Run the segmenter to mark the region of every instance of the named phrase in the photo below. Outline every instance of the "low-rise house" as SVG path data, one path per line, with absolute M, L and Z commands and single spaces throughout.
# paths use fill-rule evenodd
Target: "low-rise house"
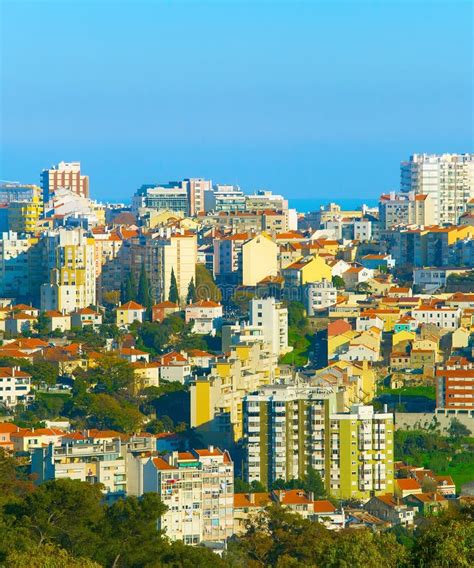
M 14 367 L 0 367 L 0 405 L 9 410 L 14 409 L 20 403 L 26 405 L 33 401 L 34 397 L 31 386 L 31 375 L 21 370 L 20 367 L 12 366 Z
M 134 394 L 138 394 L 145 389 L 151 387 L 159 387 L 160 381 L 160 362 L 135 361 L 132 365 L 134 373 L 134 377 L 133 390 Z
M 340 354 L 338 359 L 345 361 L 369 361 L 374 362 L 378 361 L 380 356 L 378 350 L 371 347 L 367 345 L 361 344 L 355 345 L 350 345 L 346 352 Z
M 52 428 L 36 428 L 30 429 L 21 429 L 11 434 L 10 438 L 13 443 L 14 451 L 20 453 L 31 452 L 38 447 L 43 447 L 49 444 L 60 445 L 62 438 L 65 434 L 63 430 Z
M 149 362 L 150 354 L 141 350 L 131 347 L 129 348 L 124 348 L 120 349 L 119 354 L 120 357 L 127 360 L 130 363 L 135 363 L 140 361 L 143 362 Z
M 102 324 L 103 318 L 101 313 L 89 307 L 85 307 L 77 310 L 71 314 L 71 326 L 74 328 L 82 328 L 87 326 L 91 326 L 97 328 Z
M 182 354 L 187 358 L 189 364 L 193 367 L 197 367 L 201 369 L 208 369 L 212 366 L 210 365 L 215 362 L 217 358 L 216 356 L 205 351 L 197 349 L 192 349 Z
M 389 494 L 372 497 L 364 506 L 364 509 L 373 515 L 394 525 L 411 526 L 414 521 L 414 508 L 410 507 L 399 498 Z
M 160 365 L 160 379 L 171 382 L 179 382 L 183 384 L 191 378 L 191 366 L 187 358 L 180 353 L 173 351 L 160 357 L 159 361 Z
M 386 529 L 390 527 L 391 523 L 385 520 L 383 520 L 373 515 L 362 509 L 354 509 L 350 508 L 345 510 L 345 516 L 346 520 L 345 524 L 346 528 L 359 529 L 369 529 L 374 531 L 378 531 Z
M 146 313 L 146 308 L 140 304 L 133 301 L 129 301 L 122 305 L 117 308 L 116 313 L 116 322 L 118 327 L 127 327 L 136 321 L 140 323 L 144 321 Z
M 20 428 L 14 424 L 10 422 L 0 422 L 0 449 L 10 452 L 14 450 L 14 443 L 11 439 L 11 434 L 20 431 Z
M 394 325 L 394 332 L 396 333 L 402 331 L 416 331 L 419 325 L 417 320 L 411 316 L 407 315 L 403 315 Z
M 409 495 L 421 494 L 422 490 L 421 486 L 416 479 L 410 478 L 400 478 L 394 480 L 394 487 L 395 495 L 403 499 Z
M 247 523 L 257 516 L 257 515 L 265 510 L 272 502 L 270 493 L 264 492 L 256 492 L 254 493 L 239 493 L 234 495 L 234 534 L 241 535 L 245 533 Z
M 353 290 L 358 286 L 357 285 L 365 282 L 370 279 L 374 276 L 373 270 L 369 269 L 362 266 L 352 266 L 341 275 L 344 281 L 346 289 Z
M 161 323 L 167 316 L 179 311 L 179 307 L 176 303 L 168 301 L 164 301 L 159 303 L 152 306 L 152 321 Z
M 186 305 L 185 312 L 185 319 L 186 323 L 193 322 L 192 332 L 199 334 L 211 334 L 216 332 L 222 326 L 223 308 L 220 303 L 209 300 L 199 300 L 197 303 Z
M 442 495 L 436 492 L 412 494 L 405 497 L 404 501 L 411 507 L 417 509 L 418 513 L 426 516 L 436 514 L 448 508 L 448 500 Z
M 5 331 L 13 336 L 21 335 L 22 333 L 26 333 L 33 330 L 34 325 L 38 319 L 35 316 L 27 314 L 28 313 L 19 312 L 11 315 L 5 320 Z
M 435 479 L 437 482 L 437 487 L 436 489 L 437 493 L 442 495 L 448 498 L 454 498 L 456 495 L 456 487 L 454 482 L 451 476 L 445 476 L 435 475 Z
M 67 331 L 71 329 L 71 318 L 69 314 L 63 314 L 60 312 L 51 310 L 44 312 L 44 315 L 47 319 L 47 327 L 49 332 L 58 331 L 63 332 Z
M 381 271 L 387 271 L 395 266 L 395 259 L 392 258 L 390 254 L 367 254 L 361 258 L 361 264 L 365 267 L 372 270 Z

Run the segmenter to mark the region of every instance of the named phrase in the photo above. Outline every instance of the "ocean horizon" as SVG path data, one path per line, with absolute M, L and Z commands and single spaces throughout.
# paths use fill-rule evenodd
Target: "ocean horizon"
M 376 207 L 379 201 L 375 198 L 334 198 L 289 198 L 289 207 L 294 208 L 299 212 L 305 213 L 320 210 L 321 206 L 326 206 L 331 202 L 340 205 L 342 209 L 351 210 L 359 210 L 364 204 L 370 207 Z

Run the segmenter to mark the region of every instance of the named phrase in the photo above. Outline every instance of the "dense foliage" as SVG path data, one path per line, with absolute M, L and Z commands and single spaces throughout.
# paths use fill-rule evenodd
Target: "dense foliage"
M 323 525 L 273 505 L 248 521 L 245 534 L 232 539 L 223 560 L 203 547 L 190 547 L 180 543 L 171 543 L 157 528 L 157 521 L 165 509 L 157 495 L 150 492 L 141 498 L 128 497 L 111 504 L 105 503 L 99 487 L 68 479 L 47 482 L 39 486 L 33 485 L 14 459 L 0 452 L 0 565 L 8 567 L 59 568 L 63 566 L 90 568 L 108 567 L 141 568 L 175 567 L 284 568 L 304 566 L 318 568 L 464 568 L 474 564 L 474 509 L 454 507 L 440 516 L 428 518 L 414 531 L 399 530 L 377 533 L 364 529 L 336 532 L 327 530 Z

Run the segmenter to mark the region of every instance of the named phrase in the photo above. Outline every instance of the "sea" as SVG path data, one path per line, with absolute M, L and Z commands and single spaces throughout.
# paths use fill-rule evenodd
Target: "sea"
M 329 198 L 288 198 L 290 208 L 294 208 L 299 212 L 304 213 L 316 211 L 319 211 L 322 206 L 326 206 L 331 202 L 340 205 L 343 210 L 359 210 L 364 204 L 372 208 L 378 206 L 378 200 L 373 198 L 363 199 L 365 198 L 342 198 L 340 199 L 336 197 L 332 198 L 328 197 Z

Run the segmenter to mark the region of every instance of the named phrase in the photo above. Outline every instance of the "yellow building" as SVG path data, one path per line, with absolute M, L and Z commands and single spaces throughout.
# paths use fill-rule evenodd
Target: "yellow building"
M 294 286 L 301 286 L 310 282 L 320 282 L 324 280 L 331 281 L 332 279 L 332 271 L 330 267 L 326 262 L 322 256 L 311 256 L 302 257 L 288 266 L 282 271 L 285 279 L 285 284 L 287 287 Z
M 330 414 L 330 425 L 326 432 L 326 473 L 325 477 L 327 491 L 334 497 L 340 499 L 368 499 L 372 496 L 388 493 L 393 493 L 394 484 L 393 453 L 393 437 L 394 427 L 392 413 L 375 413 L 372 406 L 354 405 L 349 412 Z
M 401 343 L 413 341 L 416 337 L 416 333 L 411 331 L 403 330 L 393 333 L 392 340 L 392 349 L 393 349 L 398 345 Z
M 400 318 L 400 311 L 398 308 L 388 309 L 384 309 L 372 309 L 363 311 L 362 314 L 364 316 L 377 316 L 384 321 L 384 326 L 383 331 L 388 332 L 393 331 L 395 324 Z
M 279 247 L 267 234 L 263 233 L 247 241 L 242 246 L 242 284 L 245 286 L 256 286 L 258 282 L 269 276 L 278 276 L 278 257 Z
M 41 200 L 39 187 L 37 192 L 35 192 L 31 201 L 18 201 L 10 203 L 8 209 L 8 224 L 9 230 L 19 233 L 34 233 L 37 229 L 37 224 L 43 212 L 43 204 Z
M 133 301 L 129 301 L 122 305 L 118 306 L 116 313 L 116 322 L 118 327 L 126 327 L 130 325 L 136 321 L 142 323 L 144 320 L 146 312 L 146 308 L 140 304 Z
M 276 356 L 269 351 L 264 343 L 256 342 L 247 344 L 243 343 L 236 346 L 224 360 L 214 364 L 208 377 L 198 379 L 190 386 L 190 403 L 191 427 L 195 427 L 201 432 L 213 443 L 231 443 L 242 438 L 243 429 L 242 418 L 242 401 L 244 396 L 261 385 L 272 383 L 279 374 Z

